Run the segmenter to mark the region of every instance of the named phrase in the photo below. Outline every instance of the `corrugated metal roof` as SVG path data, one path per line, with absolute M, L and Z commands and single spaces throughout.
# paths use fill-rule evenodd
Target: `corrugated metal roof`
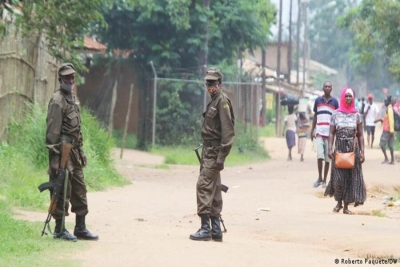
M 106 52 L 107 48 L 107 46 L 85 35 L 84 38 L 84 48 L 88 50 L 99 52 Z

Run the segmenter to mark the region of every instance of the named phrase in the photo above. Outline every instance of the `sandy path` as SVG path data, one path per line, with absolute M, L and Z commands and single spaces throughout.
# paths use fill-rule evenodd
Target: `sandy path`
M 366 216 L 373 210 L 384 208 L 382 197 L 392 194 L 395 187 L 400 186 L 399 163 L 393 166 L 381 165 L 382 155 L 379 149 L 368 149 L 366 153 L 367 161 L 364 165 L 364 175 L 368 190 L 368 199 L 363 207 L 352 208 L 358 215 L 335 214 L 331 212 L 335 204 L 333 198 L 323 198 L 323 189 L 311 187 L 317 176 L 315 155 L 309 140 L 305 162 L 299 162 L 299 156 L 294 153 L 294 161 L 287 162 L 285 141 L 281 138 L 264 139 L 264 144 L 271 153 L 272 160 L 262 163 L 226 168 L 222 174 L 222 181 L 230 187 L 228 194 L 223 194 L 224 200 L 223 218 L 228 230 L 223 243 L 190 241 L 187 237 L 199 228 L 199 220 L 196 214 L 195 186 L 199 168 L 192 166 L 171 166 L 169 170 L 151 168 L 148 164 L 162 164 L 162 158 L 131 150 L 125 150 L 123 160 L 117 160 L 118 170 L 133 182 L 130 186 L 89 194 L 90 213 L 87 220 L 90 230 L 100 235 L 99 242 L 89 242 L 87 250 L 76 255 L 84 267 L 121 266 L 172 266 L 335 266 L 334 259 L 362 259 L 368 255 L 379 257 L 400 256 L 400 207 L 387 208 L 387 217 Z M 268 208 L 272 211 L 259 211 L 258 208 Z M 353 266 L 345 263 L 339 266 Z

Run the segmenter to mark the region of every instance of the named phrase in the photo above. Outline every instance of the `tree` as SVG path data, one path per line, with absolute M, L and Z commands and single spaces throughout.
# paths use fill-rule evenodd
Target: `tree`
M 22 16 L 18 17 L 17 24 L 24 36 L 38 36 L 45 34 L 47 42 L 47 47 L 53 56 L 61 60 L 67 60 L 74 63 L 75 67 L 80 71 L 86 70 L 85 66 L 77 53 L 74 49 L 83 47 L 83 40 L 84 34 L 88 32 L 92 22 L 104 27 L 105 25 L 102 15 L 99 11 L 101 6 L 109 0 L 85 0 L 73 1 L 53 0 L 53 1 L 39 0 L 34 1 L 20 1 Z
M 362 88 L 369 92 L 375 91 L 383 87 L 389 87 L 393 80 L 388 70 L 389 63 L 383 49 L 383 45 L 376 34 L 377 29 L 369 27 L 371 20 L 368 22 L 361 18 L 361 13 L 366 14 L 367 7 L 372 8 L 377 3 L 388 2 L 392 1 L 363 1 L 359 6 L 357 1 L 344 1 L 316 0 L 310 2 L 310 10 L 313 15 L 310 22 L 311 58 L 338 70 L 346 79 L 342 81 L 337 81 L 338 83 L 353 86 L 355 89 Z M 369 37 L 374 31 L 376 36 L 373 39 Z
M 107 44 L 110 49 L 135 49 L 135 61 L 146 65 L 151 60 L 164 71 L 169 74 L 173 68 L 186 68 L 200 65 L 198 56 L 203 44 L 204 39 L 208 37 L 209 45 L 208 55 L 210 64 L 216 64 L 227 58 L 232 64 L 239 46 L 242 49 L 253 49 L 258 46 L 264 47 L 270 34 L 270 26 L 274 23 L 276 10 L 269 0 L 252 0 L 248 1 L 240 0 L 224 0 L 212 1 L 209 10 L 205 10 L 200 0 L 189 1 L 185 0 L 175 0 L 171 1 L 159 0 L 154 1 L 150 4 L 146 1 L 133 1 L 129 3 L 122 0 L 118 0 L 104 9 L 104 17 L 110 27 L 99 32 L 103 43 Z M 209 36 L 201 36 L 203 27 L 208 27 Z
M 209 65 L 218 65 L 222 64 L 235 65 L 237 55 L 240 51 L 257 47 L 265 47 L 270 35 L 270 26 L 275 22 L 276 10 L 269 0 L 214 0 L 210 2 L 209 8 L 203 5 L 203 0 L 163 0 L 145 1 L 141 0 L 131 1 L 117 0 L 111 4 L 103 6 L 102 12 L 108 27 L 97 31 L 100 38 L 111 50 L 122 49 L 131 51 L 130 62 L 135 70 L 139 70 L 142 85 L 146 84 L 146 80 L 152 77 L 151 69 L 148 63 L 151 59 L 157 68 L 158 77 L 198 79 L 202 65 L 201 54 L 205 51 L 207 55 L 207 61 Z M 139 121 L 139 146 L 144 149 L 145 143 L 146 130 L 140 128 L 146 124 Z M 165 95 L 169 91 L 176 104 L 178 100 L 183 101 L 181 91 L 172 90 L 163 92 L 164 99 L 169 99 Z M 139 87 L 141 91 L 139 94 L 141 99 L 148 97 L 148 90 L 144 87 Z M 148 120 L 146 109 L 140 108 L 140 120 Z M 158 121 L 168 123 L 177 122 L 171 115 L 168 119 L 162 118 Z M 172 107 L 167 103 L 159 103 L 161 107 Z M 164 109 L 160 115 L 171 113 Z M 206 26 L 208 35 L 203 35 Z M 140 105 L 145 105 L 145 101 L 140 101 Z M 228 74 L 224 69 L 224 73 Z
M 384 0 L 364 0 L 356 7 L 349 10 L 340 20 L 341 27 L 348 29 L 354 34 L 354 45 L 357 50 L 359 62 L 365 63 L 372 62 L 378 57 L 382 63 L 380 65 L 388 70 L 399 83 L 400 79 L 400 48 L 398 44 L 400 37 L 400 22 L 397 15 L 400 14 L 400 4 L 398 1 Z M 377 66 L 375 64 L 375 71 Z
M 333 2 L 330 0 L 317 0 L 315 1 L 311 1 L 309 6 L 312 17 L 310 21 L 309 34 L 311 50 L 311 59 L 321 62 L 333 68 L 338 69 L 342 68 L 347 62 L 347 52 L 352 45 L 353 34 L 348 30 L 340 28 L 336 21 L 340 14 L 342 14 L 352 6 L 347 5 L 347 1 L 337 1 Z

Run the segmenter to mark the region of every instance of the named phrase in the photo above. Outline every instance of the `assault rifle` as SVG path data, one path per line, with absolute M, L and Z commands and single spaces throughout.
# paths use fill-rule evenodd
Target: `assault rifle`
M 201 165 L 201 158 L 199 153 L 198 150 L 203 147 L 203 144 L 201 144 L 193 150 L 195 151 L 195 152 L 197 156 L 199 162 Z M 227 192 L 229 188 L 229 187 L 223 184 L 221 184 L 221 191 L 225 192 L 226 194 Z
M 58 171 L 57 176 L 54 180 L 41 184 L 38 188 L 41 193 L 45 190 L 49 190 L 51 193 L 51 201 L 48 210 L 48 215 L 45 222 L 42 232 L 41 237 L 45 234 L 48 235 L 45 231 L 46 225 L 51 233 L 49 224 L 51 220 L 52 215 L 55 211 L 58 203 L 60 199 L 61 191 L 65 183 L 68 179 L 68 172 L 66 169 L 66 164 L 69 157 L 70 152 L 72 145 L 62 140 L 61 147 L 61 157 L 60 166 Z

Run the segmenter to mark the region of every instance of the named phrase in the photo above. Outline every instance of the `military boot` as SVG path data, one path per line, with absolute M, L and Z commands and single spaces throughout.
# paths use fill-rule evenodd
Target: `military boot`
M 76 225 L 74 230 L 74 234 L 78 239 L 89 240 L 98 240 L 98 235 L 92 233 L 87 229 L 86 228 L 85 220 L 85 216 L 76 215 Z
M 211 240 L 211 233 L 209 215 L 207 214 L 203 214 L 199 216 L 201 217 L 201 228 L 195 233 L 190 235 L 190 239 L 195 240 L 207 241 Z
M 63 225 L 62 219 L 56 219 L 56 224 L 53 237 L 56 239 L 61 239 L 63 240 L 76 242 L 77 241 L 77 237 L 71 234 L 67 231 Z
M 222 242 L 223 235 L 221 230 L 220 221 L 219 217 L 210 216 L 212 228 L 212 238 L 213 240 L 218 242 Z

